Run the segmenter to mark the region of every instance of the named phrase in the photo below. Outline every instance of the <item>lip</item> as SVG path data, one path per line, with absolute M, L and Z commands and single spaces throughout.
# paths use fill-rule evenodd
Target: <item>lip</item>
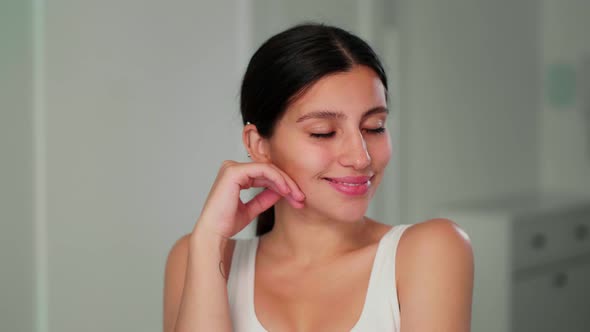
M 371 185 L 371 180 L 374 176 L 352 176 L 333 178 L 324 178 L 332 187 L 341 193 L 350 196 L 360 196 L 365 195 L 368 191 Z

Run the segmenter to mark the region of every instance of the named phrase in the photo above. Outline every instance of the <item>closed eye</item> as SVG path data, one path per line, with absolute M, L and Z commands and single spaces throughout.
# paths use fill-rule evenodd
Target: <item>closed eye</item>
M 310 133 L 310 136 L 316 138 L 330 138 L 334 136 L 335 135 L 335 131 L 331 131 L 333 132 L 325 133 Z M 364 129 L 365 131 L 370 133 L 373 134 L 380 134 L 385 132 L 385 127 L 379 127 L 381 128 L 369 129 Z
M 311 137 L 320 138 L 328 138 L 334 136 L 335 132 L 333 130 L 332 132 L 326 133 L 311 133 L 310 135 Z
M 366 131 L 371 133 L 378 134 L 385 132 L 385 127 L 379 127 L 381 128 L 370 129 L 366 129 Z

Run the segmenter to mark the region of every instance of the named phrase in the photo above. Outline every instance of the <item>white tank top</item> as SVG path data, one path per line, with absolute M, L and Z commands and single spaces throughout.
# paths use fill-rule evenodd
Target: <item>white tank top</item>
M 411 224 L 395 225 L 380 239 L 373 263 L 364 305 L 359 319 L 350 332 L 400 332 L 400 315 L 395 278 L 395 261 L 397 246 L 402 234 Z M 228 282 L 228 295 L 231 317 L 235 332 L 267 332 L 256 316 L 254 306 L 254 271 L 255 261 L 258 244 L 258 237 L 250 239 L 236 239 Z

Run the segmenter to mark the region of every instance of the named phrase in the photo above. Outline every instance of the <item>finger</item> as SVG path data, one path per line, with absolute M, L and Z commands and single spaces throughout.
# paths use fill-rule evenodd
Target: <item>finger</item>
M 291 190 L 292 196 L 295 200 L 300 201 L 304 200 L 305 196 L 304 194 L 296 183 L 287 173 L 282 170 L 277 166 L 273 164 L 271 164 L 274 169 L 281 174 L 289 186 Z
M 278 192 L 288 194 L 291 190 L 283 175 L 274 168 L 269 166 L 267 163 L 247 163 L 242 168 L 241 166 L 236 180 L 241 188 L 248 188 L 252 186 L 253 182 L 257 179 L 266 179 L 275 184 L 276 188 L 279 188 Z
M 253 187 L 263 187 L 268 188 L 276 192 L 285 198 L 292 206 L 296 208 L 300 208 L 304 206 L 303 205 L 302 201 L 296 200 L 298 199 L 293 198 L 292 193 L 291 194 L 287 192 L 279 192 L 279 190 L 274 183 L 267 179 L 263 178 L 258 178 L 253 181 L 252 186 Z
M 253 198 L 245 204 L 246 213 L 248 220 L 252 220 L 260 214 L 269 208 L 277 202 L 281 197 L 281 195 L 270 189 L 266 189 L 260 193 Z
M 291 192 L 287 190 L 289 188 L 280 188 L 273 182 L 272 181 L 265 178 L 257 178 L 252 180 L 252 187 L 260 187 L 273 189 L 276 192 L 282 195 L 287 195 Z
M 292 197 L 292 195 L 287 195 L 283 197 L 296 209 L 303 208 L 304 206 L 304 205 L 303 201 L 297 200 Z

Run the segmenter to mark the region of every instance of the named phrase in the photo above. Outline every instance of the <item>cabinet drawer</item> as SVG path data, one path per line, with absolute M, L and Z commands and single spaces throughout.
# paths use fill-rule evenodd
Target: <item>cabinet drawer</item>
M 565 235 L 570 241 L 568 248 L 569 248 L 571 255 L 576 255 L 586 253 L 590 253 L 590 208 L 585 210 L 578 210 L 569 212 L 564 215 L 564 223 L 566 231 Z
M 513 327 L 510 331 L 519 332 L 550 332 L 561 331 L 567 322 L 571 320 L 571 315 L 567 312 L 568 306 L 568 297 L 571 292 L 568 288 L 561 286 L 553 286 L 556 284 L 564 284 L 565 274 L 555 271 L 542 273 L 525 279 L 515 280 L 513 287 L 513 308 L 512 322 Z
M 527 219 L 514 223 L 514 235 L 513 239 L 514 257 L 514 269 L 525 268 L 557 261 L 566 258 L 585 254 L 590 252 L 590 210 L 573 210 L 566 213 L 559 213 L 533 217 L 527 217 Z
M 563 224 L 553 216 L 539 216 L 539 217 L 522 220 L 514 223 L 513 250 L 514 248 L 514 268 L 518 269 L 530 267 L 548 263 L 557 260 L 567 254 L 565 237 L 565 233 L 562 228 Z
M 515 278 L 513 286 L 513 331 L 517 332 L 524 331 L 547 332 L 551 331 L 586 332 L 590 323 L 590 277 L 590 255 L 589 257 L 560 262 L 548 267 L 541 266 L 534 274 L 528 273 Z

